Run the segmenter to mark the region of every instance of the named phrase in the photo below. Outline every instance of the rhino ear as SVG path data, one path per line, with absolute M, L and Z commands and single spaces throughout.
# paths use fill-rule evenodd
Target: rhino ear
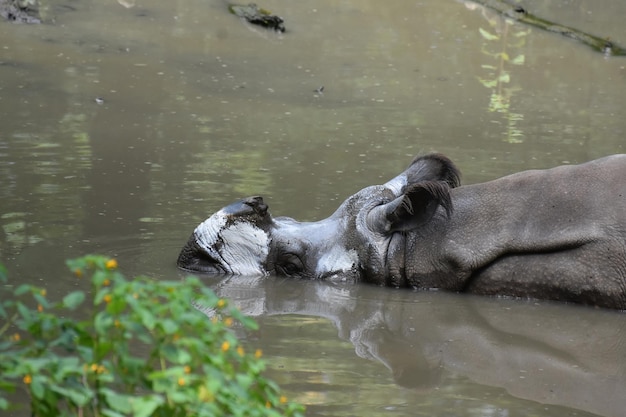
M 448 184 L 451 189 L 460 186 L 460 173 L 458 169 L 448 157 L 438 153 L 434 153 L 416 157 L 409 166 L 406 171 L 408 185 L 415 184 L 424 181 L 442 181 Z
M 408 185 L 403 194 L 390 202 L 376 207 L 369 212 L 367 219 L 367 224 L 371 229 L 383 234 L 401 231 L 408 231 L 416 228 L 430 221 L 440 205 L 444 208 L 449 218 L 453 209 L 448 183 L 444 181 L 423 181 L 419 183 Z
M 451 189 L 460 186 L 460 172 L 449 158 L 441 154 L 434 153 L 416 157 L 405 171 L 385 184 L 386 188 L 393 192 L 396 197 L 402 196 L 408 192 L 407 189 L 413 185 L 425 182 L 436 182 L 441 181 L 447 184 Z

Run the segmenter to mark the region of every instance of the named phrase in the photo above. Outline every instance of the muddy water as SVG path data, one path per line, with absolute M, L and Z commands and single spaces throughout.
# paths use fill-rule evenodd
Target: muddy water
M 606 58 L 570 40 L 507 22 L 480 7 L 451 0 L 378 2 L 370 1 L 263 2 L 262 6 L 283 16 L 288 31 L 280 36 L 248 25 L 228 14 L 222 1 L 137 2 L 127 8 L 114 1 L 48 1 L 43 9 L 46 26 L 0 24 L 0 257 L 16 279 L 47 285 L 49 294 L 61 295 L 79 285 L 64 274 L 63 259 L 93 251 L 117 257 L 126 272 L 164 278 L 180 275 L 173 262 L 192 228 L 211 213 L 240 196 L 263 194 L 273 213 L 310 221 L 329 215 L 345 197 L 364 186 L 390 179 L 418 153 L 436 150 L 447 154 L 461 167 L 465 184 L 487 180 L 518 170 L 581 162 L 611 153 L 626 152 L 626 58 Z M 248 338 L 263 349 L 272 366 L 272 374 L 293 397 L 309 405 L 309 415 L 589 415 L 617 416 L 624 405 L 624 318 L 619 315 L 541 304 L 471 299 L 360 287 L 340 288 L 271 280 L 264 283 L 213 283 L 245 305 L 255 305 L 262 331 Z M 591 1 L 526 2 L 532 13 L 626 44 L 625 3 L 616 0 L 599 3 Z M 352 310 L 332 310 L 335 304 Z

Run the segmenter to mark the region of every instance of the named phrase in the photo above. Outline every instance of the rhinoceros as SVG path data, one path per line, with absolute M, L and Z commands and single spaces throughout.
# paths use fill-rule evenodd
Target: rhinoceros
M 263 199 L 257 196 L 245 198 L 222 209 L 197 226 L 178 257 L 178 267 L 192 272 L 240 275 L 272 274 L 313 279 L 351 280 L 387 286 L 442 290 L 475 294 L 555 300 L 626 310 L 626 155 L 613 155 L 579 165 L 565 165 L 550 169 L 525 171 L 483 183 L 460 186 L 460 172 L 450 159 L 439 153 L 417 156 L 404 172 L 384 184 L 367 187 L 347 198 L 330 217 L 316 222 L 300 222 L 288 217 L 272 217 Z

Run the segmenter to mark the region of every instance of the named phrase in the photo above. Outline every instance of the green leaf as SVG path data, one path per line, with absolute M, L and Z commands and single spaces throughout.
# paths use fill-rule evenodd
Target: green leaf
M 83 291 L 75 291 L 63 297 L 63 305 L 71 310 L 73 310 L 77 308 L 77 307 L 81 305 L 85 298 L 85 295 Z
M 177 364 L 185 364 L 191 362 L 191 357 L 189 353 L 185 350 L 181 349 L 177 346 L 173 344 L 167 344 L 162 347 L 162 352 L 165 357 L 170 361 Z
M 19 296 L 31 291 L 32 287 L 31 285 L 27 284 L 21 284 L 15 291 L 15 295 L 18 296 Z
M 240 374 L 236 376 L 236 379 L 239 385 L 243 388 L 247 389 L 254 383 L 254 379 L 252 375 L 246 374 Z
M 126 414 L 130 413 L 133 409 L 131 402 L 134 401 L 133 397 L 128 395 L 119 394 L 111 389 L 102 389 L 101 391 L 104 396 L 107 403 L 111 409 L 122 414 Z
M 104 357 L 114 348 L 114 344 L 112 341 L 108 340 L 101 340 L 96 349 L 94 349 L 95 357 L 100 358 Z
M 481 36 L 487 40 L 492 41 L 490 40 L 495 40 L 499 39 L 499 36 L 491 34 L 491 33 L 481 28 L 479 28 L 479 33 L 480 31 Z
M 34 315 L 33 311 L 21 303 L 18 303 L 16 307 L 23 320 L 30 322 Z
M 511 61 L 512 64 L 517 65 L 523 65 L 525 62 L 525 55 L 522 54 L 517 56 Z
M 189 397 L 188 396 L 185 392 L 181 392 L 174 390 L 170 390 L 168 393 L 168 400 L 173 402 L 176 403 L 184 403 L 189 401 Z
M 88 340 L 85 342 L 88 343 L 88 346 L 78 346 L 77 349 L 80 358 L 86 363 L 93 363 L 94 359 L 94 353 L 92 348 L 91 345 L 93 343 L 91 335 L 89 335 Z
M 115 315 L 121 314 L 123 312 L 127 305 L 127 303 L 124 297 L 120 296 L 113 295 L 112 300 L 108 303 L 107 308 L 107 310 L 110 314 Z
M 53 391 L 67 398 L 69 398 L 72 403 L 79 407 L 81 407 L 87 404 L 91 398 L 88 391 L 84 390 L 70 389 L 62 387 L 58 385 L 53 385 L 49 388 Z
M 165 319 L 160 322 L 161 329 L 162 328 L 164 333 L 167 334 L 172 334 L 178 331 L 179 327 L 180 327 L 178 323 L 171 319 Z
M 96 316 L 94 320 L 94 327 L 98 335 L 106 335 L 114 324 L 113 318 L 107 314 L 103 312 L 99 312 Z
M 33 396 L 38 399 L 42 399 L 44 396 L 45 392 L 44 385 L 42 379 L 44 379 L 37 376 L 34 376 L 30 385 L 30 390 Z
M 496 80 L 492 80 L 480 79 L 479 77 L 479 80 L 483 86 L 487 87 L 488 88 L 493 88 L 497 86 L 498 81 Z
M 255 320 L 241 313 L 238 309 L 234 308 L 233 307 L 230 311 L 231 316 L 239 321 L 247 328 L 251 330 L 258 330 L 258 325 Z
M 137 397 L 130 399 L 130 401 L 134 417 L 150 417 L 158 407 L 164 403 L 164 399 L 160 396 L 156 395 L 148 395 L 141 397 Z
M 121 413 L 119 413 L 113 410 L 107 409 L 103 409 L 101 412 L 103 416 L 108 417 L 126 417 L 126 415 Z
M 155 324 L 156 326 L 156 321 L 154 315 L 149 310 L 142 308 L 136 311 L 139 316 L 140 316 L 142 324 L 150 331 L 154 330 Z
M 94 272 L 92 279 L 93 283 L 99 288 L 103 288 L 105 281 L 109 278 L 109 274 L 102 266 L 102 269 L 99 269 Z

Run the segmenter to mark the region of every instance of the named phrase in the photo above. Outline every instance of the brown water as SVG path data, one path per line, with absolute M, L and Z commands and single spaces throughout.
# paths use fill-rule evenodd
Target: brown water
M 377 2 L 368 0 L 293 2 L 271 0 L 260 4 L 285 18 L 287 33 L 280 35 L 252 27 L 229 15 L 222 0 L 138 1 L 129 9 L 113 0 L 49 1 L 43 11 L 50 24 L 38 26 L 0 25 L 0 256 L 14 279 L 46 285 L 50 294 L 61 295 L 78 285 L 64 273 L 63 259 L 95 251 L 117 257 L 125 273 L 165 278 L 182 275 L 175 268 L 176 255 L 195 225 L 214 211 L 242 196 L 262 194 L 275 214 L 310 220 L 327 217 L 347 195 L 365 186 L 387 180 L 403 169 L 414 154 L 434 150 L 446 153 L 462 168 L 464 183 L 479 182 L 520 170 L 586 161 L 606 154 L 626 152 L 626 58 L 606 58 L 568 39 L 504 21 L 479 7 L 451 0 Z M 265 301 L 280 308 L 256 307 L 262 330 L 249 338 L 263 349 L 275 376 L 294 398 L 310 405 L 309 415 L 398 415 L 513 416 L 620 415 L 626 391 L 624 315 L 563 306 L 394 291 L 363 286 L 345 288 L 270 279 L 264 284 L 221 283 L 221 289 L 245 304 Z M 524 6 L 533 13 L 626 44 L 626 3 L 619 1 L 527 1 Z M 329 297 L 308 297 L 321 291 Z

